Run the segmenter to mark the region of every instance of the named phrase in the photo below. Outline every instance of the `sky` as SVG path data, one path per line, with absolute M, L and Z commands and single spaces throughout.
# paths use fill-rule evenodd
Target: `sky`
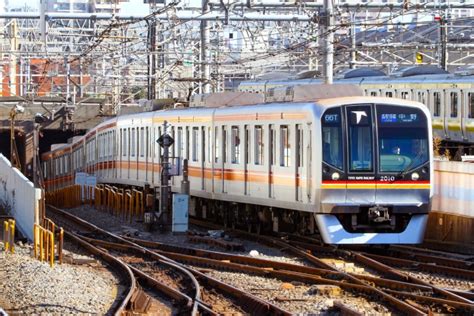
M 122 3 L 122 12 L 134 14 L 143 14 L 145 15 L 149 13 L 149 8 L 148 4 L 144 4 L 142 0 L 129 0 L 129 2 Z M 26 5 L 39 11 L 39 6 L 40 0 L 9 0 L 9 7 L 12 8 L 24 7 L 26 3 Z M 181 0 L 182 4 L 193 3 L 200 4 L 201 0 Z
M 142 0 L 131 0 L 127 3 L 123 3 L 122 6 L 124 12 L 135 13 L 133 14 L 141 13 L 148 14 L 148 4 L 144 4 Z M 12 8 L 24 7 L 26 5 L 25 4 L 34 9 L 39 10 L 39 5 L 40 1 L 38 0 L 9 0 L 9 7 Z

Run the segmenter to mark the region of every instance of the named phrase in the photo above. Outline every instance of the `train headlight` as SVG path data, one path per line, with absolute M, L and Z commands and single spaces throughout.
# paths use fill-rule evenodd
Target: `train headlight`
M 419 179 L 420 177 L 418 173 L 416 172 L 414 172 L 413 174 L 412 172 L 411 179 L 415 181 Z
M 332 175 L 332 180 L 339 180 L 340 178 L 340 176 L 338 172 L 334 172 Z

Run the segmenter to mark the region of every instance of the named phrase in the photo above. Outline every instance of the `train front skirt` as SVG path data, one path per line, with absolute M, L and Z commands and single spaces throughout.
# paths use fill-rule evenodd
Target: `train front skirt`
M 417 214 L 413 215 L 405 230 L 400 233 L 351 233 L 345 230 L 335 215 L 323 214 L 316 214 L 315 217 L 317 225 L 324 242 L 330 244 L 417 244 L 422 243 L 428 218 L 428 214 Z

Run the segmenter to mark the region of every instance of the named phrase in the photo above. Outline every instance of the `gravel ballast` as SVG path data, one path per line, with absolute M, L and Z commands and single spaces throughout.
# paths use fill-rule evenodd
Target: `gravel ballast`
M 32 245 L 16 245 L 14 254 L 3 252 L 3 242 L 0 242 L 0 299 L 0 308 L 11 314 L 51 314 L 55 315 L 74 314 L 95 314 L 104 315 L 108 313 L 117 295 L 117 280 L 113 274 L 102 267 L 93 267 L 86 265 L 57 264 L 52 268 L 46 263 L 32 258 Z

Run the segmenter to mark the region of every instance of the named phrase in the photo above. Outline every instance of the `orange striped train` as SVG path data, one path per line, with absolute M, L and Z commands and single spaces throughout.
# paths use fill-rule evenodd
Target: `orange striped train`
M 97 182 L 126 186 L 159 188 L 161 149 L 155 140 L 164 133 L 163 121 L 169 122 L 168 132 L 175 140 L 170 153 L 179 161 L 188 158 L 191 200 L 190 213 L 203 218 L 217 219 L 231 225 L 244 226 L 251 230 L 271 229 L 275 231 L 289 230 L 301 232 L 314 232 L 316 226 L 324 242 L 334 244 L 351 244 L 418 243 L 422 241 L 433 194 L 432 131 L 429 111 L 421 103 L 392 98 L 353 96 L 360 94 L 356 87 L 344 86 L 331 87 L 319 85 L 287 87 L 279 100 L 277 92 L 271 100 L 256 94 L 250 95 L 240 92 L 196 96 L 190 108 L 180 108 L 120 116 L 102 123 L 83 136 L 74 138 L 70 144 L 53 145 L 51 151 L 42 155 L 47 190 L 57 189 L 73 183 L 76 171 L 97 175 Z M 172 182 L 172 190 L 179 193 L 182 176 L 174 176 Z

